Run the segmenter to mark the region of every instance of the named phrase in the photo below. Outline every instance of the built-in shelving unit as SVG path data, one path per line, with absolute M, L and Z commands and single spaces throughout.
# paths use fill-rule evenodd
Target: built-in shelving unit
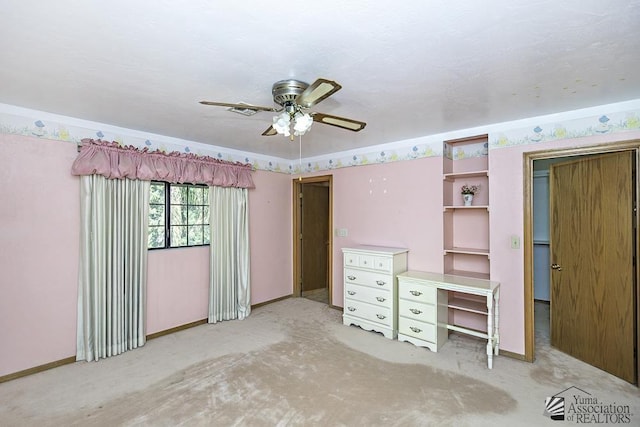
M 486 149 L 487 135 L 444 142 L 443 169 L 444 257 L 444 273 L 484 279 L 489 279 L 489 178 L 488 153 Z M 461 189 L 464 184 L 479 186 L 479 190 L 475 195 L 471 206 L 464 206 Z
M 489 160 L 487 146 L 488 139 L 486 135 L 444 142 L 443 169 L 443 220 L 444 227 L 443 272 L 449 275 L 475 279 L 490 280 L 489 218 L 490 214 L 489 197 Z M 454 292 L 449 292 L 448 301 L 449 316 L 447 329 L 486 338 L 488 333 L 473 328 L 475 324 L 479 328 L 486 324 L 487 308 L 486 301 L 474 295 L 464 295 Z M 479 186 L 479 191 L 475 194 L 471 206 L 464 206 L 461 188 L 464 184 Z

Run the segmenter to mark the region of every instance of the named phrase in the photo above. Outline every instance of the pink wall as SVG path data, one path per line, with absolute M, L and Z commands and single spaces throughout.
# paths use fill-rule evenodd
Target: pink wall
M 291 248 L 291 204 L 290 177 L 283 174 L 257 171 L 252 175 L 257 188 L 249 190 L 249 237 L 251 248 L 251 304 L 257 304 L 291 294 L 292 289 Z M 209 246 L 198 248 L 180 248 L 149 251 L 149 274 L 147 288 L 147 333 L 150 334 L 207 318 L 209 301 Z
M 527 145 L 522 145 L 492 150 L 489 157 L 490 183 L 490 204 L 491 208 L 490 227 L 491 279 L 501 282 L 500 320 L 500 347 L 505 350 L 519 354 L 524 354 L 524 256 L 523 249 L 510 249 L 510 236 L 515 235 L 522 239 L 524 232 L 523 165 L 523 153 L 545 150 L 594 145 L 636 139 L 640 139 L 640 131 L 629 132 Z
M 79 180 L 70 174 L 70 167 L 77 154 L 75 144 L 0 133 L 0 376 L 75 355 L 77 281 L 79 249 Z
M 148 256 L 147 311 L 147 335 L 207 318 L 208 314 L 209 282 L 209 247 L 193 247 L 156 250 L 149 251 Z
M 340 169 L 329 172 L 334 175 L 334 228 L 348 228 L 348 237 L 334 237 L 333 270 L 333 303 L 342 307 L 343 280 L 341 247 L 360 244 L 407 247 L 409 251 L 409 269 L 441 272 L 443 267 L 442 158 L 436 157 L 417 160 Z M 601 144 L 640 138 L 640 132 L 629 132 L 585 138 L 518 146 L 491 150 L 489 160 L 490 250 L 491 254 L 490 271 L 492 280 L 501 282 L 500 323 L 501 349 L 524 355 L 524 266 L 523 249 L 510 249 L 510 239 L 513 234 L 522 240 L 524 234 L 523 167 L 523 153 L 534 151 Z
M 415 160 L 338 169 L 333 171 L 333 201 L 334 213 L 333 224 L 334 228 L 347 228 L 348 237 L 337 237 L 334 232 L 333 275 L 333 304 L 343 306 L 342 247 L 360 244 L 401 247 L 409 248 L 408 263 L 409 269 L 442 272 L 443 259 L 442 160 L 440 156 Z
M 291 219 L 291 178 L 284 174 L 256 171 L 253 175 L 256 188 L 249 191 L 249 231 L 251 246 L 251 303 L 256 304 L 292 294 Z M 149 251 L 148 273 L 147 320 L 147 333 L 151 334 L 177 326 L 207 318 L 208 314 L 209 286 L 209 247 L 194 247 Z
M 268 301 L 283 296 L 291 295 L 293 290 L 292 255 L 292 207 L 291 203 L 292 179 L 288 174 L 261 171 L 256 171 L 253 175 L 256 188 L 249 191 L 251 259 L 252 304 Z
M 0 376 L 69 357 L 75 354 L 76 311 L 79 226 L 79 181 L 68 172 L 76 155 L 75 144 L 0 133 L 0 348 Z M 334 228 L 347 228 L 348 237 L 334 237 L 333 268 L 333 302 L 341 307 L 343 289 L 341 248 L 356 244 L 365 244 L 408 247 L 410 269 L 441 272 L 443 263 L 442 157 L 339 169 L 323 173 L 333 175 Z M 501 283 L 501 348 L 519 354 L 524 353 L 524 278 L 522 249 L 509 249 L 511 235 L 523 236 L 523 213 L 522 154 L 529 151 L 587 145 L 640 138 L 640 131 L 601 136 L 497 149 L 490 152 L 490 221 L 491 277 Z M 251 255 L 252 305 L 292 293 L 291 176 L 257 170 L 253 175 L 257 188 L 249 192 Z M 148 334 L 206 318 L 208 298 L 208 248 L 190 248 L 149 252 Z
M 79 249 L 79 179 L 70 174 L 71 165 L 77 155 L 76 144 L 0 133 L 0 344 L 0 376 L 74 356 L 76 348 L 77 281 Z M 252 305 L 292 293 L 290 176 L 256 171 L 254 178 L 257 188 L 249 191 L 251 255 Z M 147 309 L 147 333 L 152 333 L 206 318 L 208 301 L 209 248 L 181 248 L 177 249 L 150 251 L 148 266 Z

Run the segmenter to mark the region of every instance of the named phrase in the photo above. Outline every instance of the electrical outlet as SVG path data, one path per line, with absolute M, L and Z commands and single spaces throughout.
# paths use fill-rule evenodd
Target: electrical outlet
M 511 249 L 519 249 L 520 247 L 520 240 L 519 236 L 514 235 L 512 236 L 511 237 Z
M 336 230 L 336 233 L 338 237 L 347 237 L 348 235 L 348 230 L 345 228 L 340 228 Z

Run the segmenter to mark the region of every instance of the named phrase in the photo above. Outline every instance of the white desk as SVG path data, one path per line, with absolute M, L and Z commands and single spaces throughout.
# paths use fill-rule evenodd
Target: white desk
M 408 271 L 398 275 L 399 310 L 398 315 L 398 340 L 405 341 L 437 351 L 447 340 L 447 330 L 468 334 L 487 340 L 488 368 L 492 369 L 494 354 L 499 355 L 499 283 L 494 281 L 444 274 L 415 271 Z M 480 331 L 449 323 L 448 313 L 449 309 L 464 311 L 486 316 L 486 331 Z

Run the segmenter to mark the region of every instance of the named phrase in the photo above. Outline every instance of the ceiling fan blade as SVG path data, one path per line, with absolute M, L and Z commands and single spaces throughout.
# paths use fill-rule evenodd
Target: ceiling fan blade
M 322 123 L 357 132 L 361 130 L 366 126 L 365 122 L 355 120 L 321 113 L 312 113 L 313 120 L 316 122 Z
M 274 126 L 269 126 L 262 134 L 262 136 L 272 136 L 277 135 L 277 131 L 272 127 Z
M 201 104 L 206 105 L 226 107 L 233 109 L 242 110 L 265 111 L 275 112 L 279 110 L 273 107 L 269 107 L 257 106 L 249 104 L 243 103 L 228 103 L 220 102 L 204 101 L 200 101 Z
M 320 102 L 342 88 L 337 82 L 325 79 L 319 78 L 296 97 L 296 103 L 304 108 L 308 108 Z

